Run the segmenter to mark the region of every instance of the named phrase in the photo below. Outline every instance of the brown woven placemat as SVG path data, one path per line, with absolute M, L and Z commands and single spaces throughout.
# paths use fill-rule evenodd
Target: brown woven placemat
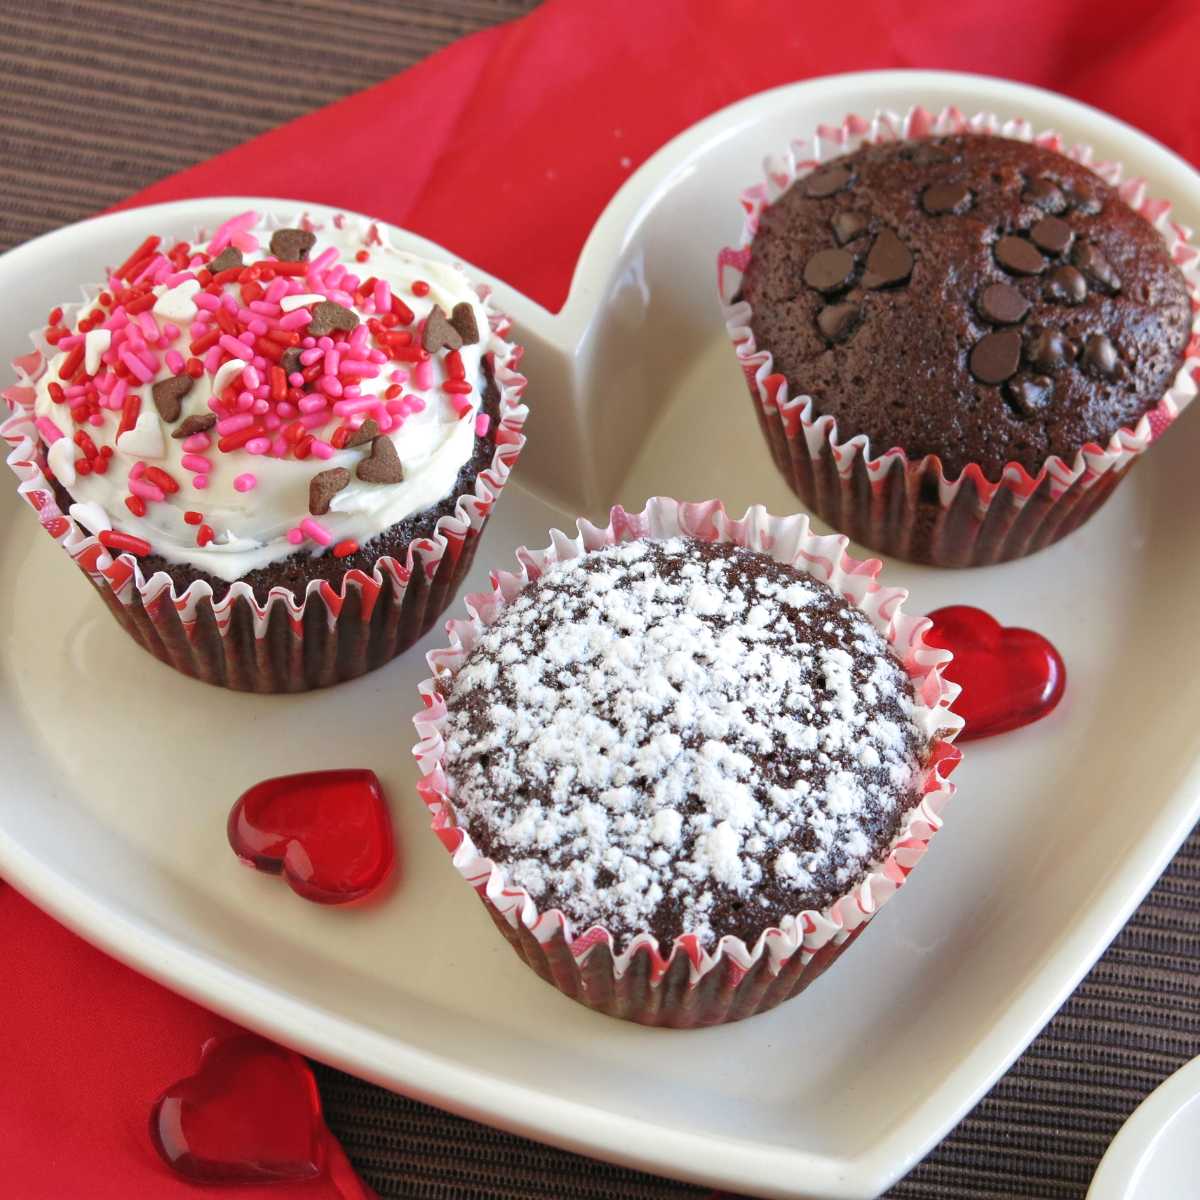
M 177 2 L 42 3 L 19 5 L 11 1 L 0 6 L 0 250 L 92 213 L 167 174 L 410 66 L 453 39 L 530 10 L 535 0 L 437 0 L 392 4 L 361 0 Z M 1172 1071 L 1200 1052 L 1200 832 L 1194 834 L 1134 918 L 1059 1014 L 1008 1074 L 931 1156 L 888 1194 L 896 1200 L 966 1200 L 1001 1197 L 1079 1199 L 1114 1132 L 1141 1099 Z M 655 1200 L 704 1196 L 700 1189 L 605 1165 L 489 1129 L 317 1066 L 329 1122 L 365 1179 L 383 1196 L 419 1200 Z M 324 70 L 304 73 L 302 85 L 282 65 L 281 51 L 295 31 L 323 48 Z

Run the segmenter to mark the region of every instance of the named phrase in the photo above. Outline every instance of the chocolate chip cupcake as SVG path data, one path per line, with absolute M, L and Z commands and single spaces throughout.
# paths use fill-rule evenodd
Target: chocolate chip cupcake
M 940 679 L 948 656 L 923 645 L 923 622 L 899 614 L 900 592 L 879 587 L 870 571 L 844 556 L 845 538 L 811 536 L 805 518 L 773 518 L 758 509 L 733 522 L 716 502 L 689 506 L 658 499 L 637 517 L 615 509 L 610 526 L 526 559 L 522 576 L 499 576 L 492 594 L 471 598 L 472 621 L 452 623 L 453 648 L 429 657 L 436 676 L 422 688 L 430 711 L 417 718 L 423 794 L 458 868 L 481 892 L 496 924 L 526 963 L 573 998 L 608 1014 L 656 1025 L 689 1026 L 725 1022 L 763 1011 L 802 990 L 853 940 L 924 850 L 952 788 L 944 779 L 958 756 L 948 743 L 961 723 L 947 708 L 957 689 Z
M 878 124 L 846 155 L 793 168 L 788 185 L 770 200 L 756 191 L 742 248 L 722 255 L 722 286 L 730 328 L 774 459 L 802 500 L 824 519 L 866 546 L 918 562 L 963 567 L 1009 559 L 1035 551 L 1078 527 L 1097 509 L 1133 462 L 1194 395 L 1193 278 L 1177 266 L 1180 233 L 1138 186 L 1120 188 L 1064 153 L 1056 139 L 1018 140 L 948 115 L 935 125 L 916 109 L 901 137 L 882 138 Z
M 231 218 L 206 240 L 145 240 L 84 304 L 51 312 L 20 386 L 6 393 L 14 416 L 3 428 L 26 496 L 107 602 L 123 627 L 143 646 L 184 673 L 243 691 L 296 691 L 346 680 L 382 664 L 422 635 L 445 607 L 470 563 L 477 538 L 523 443 L 522 378 L 513 371 L 520 352 L 503 338 L 505 326 L 456 266 L 419 259 L 392 246 L 376 223 L 340 215 L 327 222 L 277 220 L 250 211 Z

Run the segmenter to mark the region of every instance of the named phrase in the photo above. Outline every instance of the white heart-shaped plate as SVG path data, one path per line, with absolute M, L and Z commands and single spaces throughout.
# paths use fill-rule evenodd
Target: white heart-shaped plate
M 913 1166 L 985 1092 L 1060 1005 L 1157 877 L 1200 814 L 1200 640 L 1195 633 L 1200 561 L 1188 523 L 1200 497 L 1200 421 L 1183 418 L 1094 521 L 1063 543 L 1029 560 L 964 573 L 888 564 L 885 580 L 912 587 L 912 612 L 963 601 L 1046 633 L 1063 651 L 1071 677 L 1065 703 L 1042 724 L 968 747 L 947 825 L 917 873 L 842 962 L 803 997 L 739 1025 L 688 1033 L 654 1031 L 598 1016 L 560 996 L 518 962 L 429 831 L 409 751 L 427 640 L 382 671 L 326 692 L 267 699 L 215 690 L 181 677 L 134 647 L 8 486 L 0 490 L 5 522 L 0 547 L 1 874 L 81 935 L 168 986 L 310 1055 L 447 1109 L 586 1153 L 743 1193 L 779 1197 L 873 1197 Z M 818 79 L 754 96 L 703 121 L 658 152 L 620 190 L 587 240 L 564 311 L 553 316 L 496 280 L 497 305 L 514 316 L 530 386 L 529 446 L 476 557 L 475 588 L 522 543 L 545 545 L 548 527 L 657 493 L 793 512 L 797 503 L 771 464 L 722 325 L 715 289 L 715 252 L 740 232 L 739 190 L 760 178 L 761 159 L 824 122 L 917 103 L 1022 116 L 1124 162 L 1193 225 L 1200 222 L 1198 177 L 1164 148 L 1102 113 L 1037 89 L 965 75 L 889 72 Z M 388 788 L 402 849 L 400 884 L 382 904 L 343 912 L 304 903 L 278 881 L 240 868 L 225 842 L 225 814 L 248 784 L 278 773 L 335 766 L 373 766 Z M 25 330 L 149 231 L 186 234 L 244 207 L 295 209 L 292 203 L 246 198 L 186 201 L 97 218 L 42 237 L 0 258 L 0 352 L 6 360 L 26 350 Z M 446 251 L 400 234 L 417 251 Z

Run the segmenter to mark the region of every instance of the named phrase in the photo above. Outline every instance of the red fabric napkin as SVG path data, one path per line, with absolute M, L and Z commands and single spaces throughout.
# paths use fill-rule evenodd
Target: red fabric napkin
M 404 74 L 153 186 L 127 202 L 137 204 L 207 194 L 254 194 L 307 199 L 371 213 L 424 234 L 513 284 L 550 308 L 561 306 L 581 244 L 608 199 L 633 169 L 674 134 L 720 107 L 762 89 L 814 75 L 879 67 L 935 67 L 989 73 L 1050 87 L 1099 106 L 1152 134 L 1195 163 L 1200 157 L 1200 78 L 1191 63 L 1200 38 L 1200 7 L 1187 0 L 1151 5 L 1099 4 L 1092 0 L 1008 0 L 1001 12 L 991 0 L 863 0 L 852 9 L 782 0 L 609 0 L 604 4 L 553 0 L 522 21 L 461 42 Z M 22 1200 L 169 1198 L 196 1194 L 159 1164 L 145 1136 L 149 1105 L 161 1088 L 194 1069 L 202 1042 L 232 1026 L 102 956 L 8 889 L 0 886 L 0 940 L 5 962 L 0 1005 L 0 1193 Z M 335 1192 L 325 1183 L 240 1190 L 240 1196 L 324 1200 Z

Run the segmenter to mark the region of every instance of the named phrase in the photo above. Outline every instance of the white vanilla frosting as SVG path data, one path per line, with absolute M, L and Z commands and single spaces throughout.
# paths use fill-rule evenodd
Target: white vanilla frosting
M 59 373 L 72 349 L 50 348 L 48 366 L 37 384 L 36 415 L 52 469 L 76 502 L 72 514 L 92 532 L 97 524 L 145 540 L 153 553 L 229 581 L 303 551 L 319 554 L 352 541 L 362 547 L 393 525 L 445 499 L 474 449 L 489 328 L 484 305 L 458 267 L 422 259 L 389 246 L 382 229 L 354 217 L 323 224 L 246 215 L 226 223 L 212 241 L 195 243 L 181 269 L 160 259 L 154 305 L 133 317 L 144 339 L 142 361 L 157 364 L 148 380 L 128 379 L 128 392 L 141 396 L 140 414 L 120 436 L 121 407 L 99 407 L 97 423 L 72 420 L 71 403 L 55 400 L 50 385 L 68 386 Z M 275 229 L 302 227 L 317 236 L 305 259 L 310 269 L 276 285 L 274 302 L 262 297 L 254 317 L 276 332 L 281 318 L 306 340 L 299 349 L 318 350 L 307 325 L 295 326 L 293 317 L 328 299 L 354 311 L 362 326 L 388 312 L 388 292 L 358 291 L 373 276 L 412 313 L 411 323 L 401 317 L 388 331 L 412 333 L 412 347 L 421 346 L 421 325 L 437 305 L 449 317 L 457 305 L 470 305 L 479 339 L 458 349 L 463 387 L 447 392 L 442 385 L 451 379 L 445 348 L 434 349 L 422 370 L 409 361 L 371 362 L 366 354 L 343 350 L 338 359 L 365 363 L 362 374 L 342 379 L 351 392 L 340 399 L 397 405 L 334 414 L 335 393 L 304 432 L 333 453 L 298 458 L 283 432 L 304 414 L 277 411 L 278 396 L 263 398 L 273 361 L 247 345 L 243 359 L 231 357 L 228 337 L 194 356 L 188 346 L 219 325 L 201 302 L 230 294 L 245 317 L 250 311 L 237 280 L 206 296 L 197 275 L 230 237 L 243 252 L 245 266 L 273 260 L 268 248 Z M 223 422 L 238 413 L 229 406 L 245 393 L 257 401 L 259 423 L 270 427 L 251 445 L 220 451 L 220 426 L 207 430 L 208 448 L 170 436 L 187 417 L 217 411 Z M 372 445 L 333 450 L 330 441 L 339 426 L 357 426 L 368 417 L 381 417 L 404 471 L 400 482 L 369 482 L 355 474 Z M 85 382 L 111 383 L 128 347 L 113 328 L 111 303 L 102 322 L 83 336 Z M 152 385 L 180 373 L 168 363 L 171 349 L 206 366 L 184 397 L 178 419 L 164 422 L 152 397 Z M 310 482 L 319 471 L 348 469 L 351 481 L 332 497 L 328 513 L 310 515 Z M 81 429 L 98 448 L 113 448 L 106 472 L 76 470 L 84 451 L 63 446 Z M 145 498 L 141 517 L 128 507 L 131 470 L 163 498 Z M 179 487 L 174 493 L 154 487 L 144 468 L 161 468 Z M 95 299 L 63 319 L 71 332 L 98 307 Z M 359 335 L 359 345 L 383 354 L 373 337 Z M 324 395 L 318 382 L 308 382 L 305 394 Z M 322 410 L 328 421 L 314 424 Z

